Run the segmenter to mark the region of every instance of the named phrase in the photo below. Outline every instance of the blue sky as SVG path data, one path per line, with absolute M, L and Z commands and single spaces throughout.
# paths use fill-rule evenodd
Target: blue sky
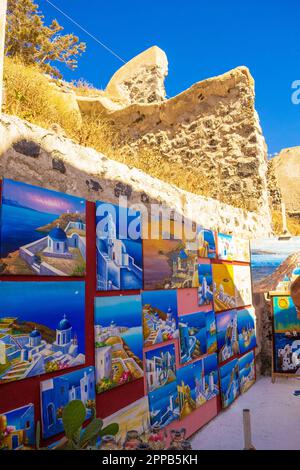
M 274 153 L 285 147 L 299 145 L 300 105 L 293 105 L 291 101 L 291 83 L 300 78 L 299 64 L 300 48 L 298 38 L 300 5 L 297 0 L 271 0 L 244 2 L 237 0 L 206 2 L 202 0 L 190 0 L 183 2 L 179 0 L 131 0 L 126 2 L 119 0 L 108 2 L 92 0 L 85 4 L 79 0 L 50 0 L 75 20 L 112 49 L 125 60 L 129 60 L 140 52 L 155 44 L 166 51 L 169 61 L 169 76 L 166 82 L 168 96 L 174 96 L 194 83 L 203 79 L 223 73 L 239 65 L 245 65 L 249 67 L 256 81 L 256 106 L 259 113 L 270 153 Z M 89 46 L 76 72 L 66 71 L 65 76 L 68 80 L 83 77 L 96 86 L 104 88 L 112 74 L 123 64 L 85 34 L 79 30 L 44 0 L 37 0 L 48 21 L 55 16 L 68 32 L 75 32 Z

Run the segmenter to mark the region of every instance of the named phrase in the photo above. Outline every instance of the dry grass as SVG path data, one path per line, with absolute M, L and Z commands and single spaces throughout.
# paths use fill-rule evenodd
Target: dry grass
M 282 222 L 282 215 L 280 211 L 273 210 L 272 213 L 272 219 L 273 229 L 275 234 L 278 235 L 282 234 L 283 227 Z M 288 229 L 291 234 L 292 235 L 296 236 L 300 235 L 300 220 L 294 217 L 287 216 L 287 225 Z

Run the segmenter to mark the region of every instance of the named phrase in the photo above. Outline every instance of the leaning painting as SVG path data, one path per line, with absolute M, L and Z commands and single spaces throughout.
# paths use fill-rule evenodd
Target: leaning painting
M 0 450 L 30 450 L 34 449 L 35 443 L 35 431 L 34 408 L 33 403 L 20 408 L 1 413 L 0 414 Z
M 56 276 L 85 276 L 86 262 L 86 221 L 85 200 L 72 196 L 10 180 L 4 178 L 2 190 L 0 249 L 0 273 L 4 275 L 33 275 Z
M 19 380 L 84 364 L 85 360 L 85 283 L 76 281 L 72 282 L 0 282 L 0 384 Z
M 218 312 L 231 309 L 236 306 L 236 297 L 234 281 L 234 273 L 233 266 L 228 264 L 215 264 L 212 266 L 213 270 L 213 274 L 214 290 L 213 294 L 214 298 L 214 303 L 215 311 Z

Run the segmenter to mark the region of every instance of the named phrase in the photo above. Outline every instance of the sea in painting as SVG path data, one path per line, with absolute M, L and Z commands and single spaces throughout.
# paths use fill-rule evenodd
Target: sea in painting
M 97 290 L 102 291 L 134 290 L 143 288 L 142 245 L 142 229 L 141 216 L 140 212 L 133 212 L 127 208 L 98 201 L 96 204 L 97 264 Z
M 34 275 L 57 276 L 81 276 L 85 275 L 86 257 L 86 223 L 85 200 L 72 196 L 10 180 L 4 179 L 3 184 L 1 212 L 0 255 L 0 273 L 6 275 Z
M 177 385 L 176 380 L 148 394 L 149 402 L 150 420 L 151 426 L 158 426 L 162 427 L 166 426 L 175 420 L 179 420 L 179 403 L 177 389 Z
M 243 354 L 249 351 L 257 346 L 256 337 L 256 324 L 255 311 L 253 307 L 242 309 L 243 310 L 238 310 L 237 319 L 238 338 L 239 346 L 239 353 Z
M 113 388 L 143 377 L 143 342 L 142 319 L 142 308 L 140 295 L 131 295 L 127 296 L 122 296 L 100 297 L 95 299 L 95 353 L 96 385 L 97 393 L 101 393 Z
M 64 431 L 62 416 L 64 407 L 72 400 L 80 400 L 85 405 L 86 411 L 86 420 L 92 416 L 92 409 L 96 407 L 95 374 L 94 367 L 87 367 L 89 368 L 80 369 L 76 371 L 56 377 L 41 382 L 40 386 L 41 390 L 41 406 L 42 424 L 43 438 L 46 439 Z
M 207 337 L 206 312 L 196 312 L 196 313 L 185 315 L 179 316 L 179 326 L 180 348 L 180 363 L 186 363 L 198 358 L 207 353 Z
M 240 392 L 239 387 L 239 368 L 238 359 L 234 359 L 223 366 L 219 368 L 220 380 L 220 384 L 222 403 L 222 408 L 227 408 L 238 396 Z
M 171 343 L 145 352 L 146 376 L 148 392 L 151 392 L 168 384 L 176 380 L 176 366 L 175 347 L 173 343 Z
M 7 412 L 0 413 L 0 450 L 33 450 L 35 445 L 35 431 L 34 408 L 34 404 L 30 404 Z
M 255 382 L 256 375 L 255 374 L 255 363 L 254 352 L 252 351 L 239 358 L 239 373 L 240 393 L 244 393 L 249 390 L 249 389 Z
M 290 284 L 300 273 L 300 237 L 292 237 L 289 239 L 281 239 L 275 238 L 255 240 L 251 240 L 251 267 L 253 287 L 253 292 L 285 291 L 289 291 Z
M 174 339 L 178 337 L 178 327 L 177 304 L 177 290 L 162 290 L 160 291 L 146 291 L 142 293 L 143 315 L 143 324 L 144 346 L 146 347 L 150 346 Z
M 70 282 L 0 282 L 0 384 L 23 379 L 50 372 L 57 371 L 84 364 L 85 360 L 85 283 L 76 281 Z

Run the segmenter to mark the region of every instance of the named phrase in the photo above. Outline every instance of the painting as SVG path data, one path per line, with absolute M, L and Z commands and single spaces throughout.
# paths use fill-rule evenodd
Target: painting
M 84 276 L 86 268 L 86 203 L 84 199 L 6 179 L 3 182 L 2 193 L 0 245 L 0 274 L 5 275 L 32 275 L 55 276 Z
M 238 337 L 239 349 L 239 353 L 243 354 L 249 351 L 257 346 L 256 339 L 256 323 L 255 310 L 252 306 L 238 311 L 237 320 Z
M 204 229 L 201 227 L 197 227 L 197 236 L 198 256 L 201 258 L 208 258 L 212 259 L 216 258 L 216 246 L 215 235 L 213 231 Z
M 216 353 L 206 356 L 203 360 L 203 371 L 204 381 L 202 387 L 204 392 L 203 396 L 206 401 L 208 401 L 215 397 L 219 395 L 219 380 L 218 365 L 217 354 Z
M 252 303 L 252 292 L 251 273 L 250 266 L 240 265 L 234 265 L 233 269 L 234 273 L 235 293 L 236 307 L 241 307 L 253 304 Z
M 226 234 L 218 233 L 218 258 L 221 260 L 226 261 L 230 261 L 234 260 L 234 241 L 232 236 Z
M 286 295 L 287 296 L 274 296 L 273 299 L 274 325 L 274 329 L 276 333 L 288 333 L 288 335 L 296 337 L 296 336 L 300 336 L 300 319 L 295 306 L 291 297 Z
M 300 274 L 300 237 L 292 237 L 288 239 L 281 239 L 275 238 L 256 240 L 251 240 L 251 266 L 253 287 L 253 291 L 259 293 L 264 293 L 272 291 L 285 292 L 289 294 L 291 284 Z
M 40 383 L 41 392 L 41 408 L 42 422 L 43 438 L 47 439 L 64 431 L 62 419 L 63 408 L 72 400 L 81 400 L 86 408 L 86 420 L 92 416 L 92 409 L 96 407 L 95 376 L 94 367 L 88 367 L 70 373 L 49 379 Z
M 102 291 L 135 290 L 142 289 L 143 283 L 141 221 L 141 214 L 124 207 L 101 202 L 96 202 L 96 224 L 97 266 L 97 290 Z
M 175 420 L 179 420 L 179 405 L 176 380 L 154 391 L 149 393 L 148 398 L 149 398 L 149 402 L 150 420 L 151 426 L 158 426 L 162 427 L 166 426 Z
M 229 359 L 233 356 L 239 353 L 238 333 L 237 326 L 237 319 L 238 315 L 236 310 L 233 310 L 225 312 L 216 315 L 217 337 L 218 348 L 219 362 L 223 362 Z
M 143 324 L 144 346 L 146 347 L 165 342 L 174 339 L 178 337 L 178 327 L 177 304 L 177 294 L 176 290 L 164 290 L 160 291 L 147 291 L 142 293 L 143 315 Z
M 144 264 L 144 290 L 155 290 L 185 288 L 198 287 L 198 266 L 197 245 L 195 241 L 188 241 L 184 239 L 184 228 L 183 224 L 177 221 L 171 221 L 168 228 L 162 230 L 160 221 L 151 220 L 151 234 L 155 229 L 155 223 L 158 227 L 158 237 L 143 240 Z
M 215 311 L 218 312 L 235 308 L 236 304 L 235 291 L 234 277 L 234 273 L 233 266 L 228 264 L 213 264 L 212 269 L 213 273 L 213 277 L 214 289 L 213 287 L 214 305 Z
M 137 432 L 138 435 L 137 440 L 146 440 L 146 437 L 150 429 L 150 420 L 148 398 L 149 397 L 145 396 L 116 412 L 103 420 L 103 429 L 113 423 L 117 423 L 119 426 L 119 431 L 116 437 L 117 444 L 120 449 L 131 450 L 132 439 L 128 438 Z
M 159 347 L 145 352 L 146 375 L 147 387 L 149 393 L 170 383 L 176 380 L 176 368 L 175 347 L 173 343 Z
M 208 305 L 212 303 L 213 297 L 213 288 L 212 267 L 210 264 L 198 264 L 198 302 L 199 306 Z
M 250 244 L 249 240 L 233 237 L 234 255 L 234 260 L 237 261 L 243 262 L 250 263 Z
M 212 309 L 211 311 L 205 313 L 206 319 L 206 330 L 207 350 L 207 354 L 211 354 L 217 351 L 217 337 L 216 322 L 216 318 L 215 313 Z
M 113 388 L 138 379 L 143 377 L 143 356 L 142 307 L 140 295 L 101 297 L 95 299 L 95 353 L 96 387 L 97 393 L 101 393 Z
M 35 432 L 34 409 L 34 404 L 28 404 L 28 405 L 12 410 L 0 414 L 0 450 L 30 450 L 34 449 L 35 443 Z
M 222 403 L 222 407 L 226 408 L 232 404 L 239 395 L 240 392 L 239 387 L 239 366 L 238 359 L 233 359 L 233 360 L 220 367 L 219 371 L 220 377 L 220 386 Z
M 85 283 L 77 281 L 64 282 L 0 282 L 0 384 L 19 380 L 84 364 L 85 360 Z
M 179 322 L 180 351 L 180 363 L 186 363 L 198 358 L 207 353 L 207 337 L 206 312 L 196 312 L 196 313 L 180 316 L 178 320 Z
M 254 384 L 256 379 L 255 368 L 255 361 L 254 352 L 252 351 L 239 358 L 238 363 L 239 361 L 239 378 L 240 390 L 241 394 L 245 393 Z

